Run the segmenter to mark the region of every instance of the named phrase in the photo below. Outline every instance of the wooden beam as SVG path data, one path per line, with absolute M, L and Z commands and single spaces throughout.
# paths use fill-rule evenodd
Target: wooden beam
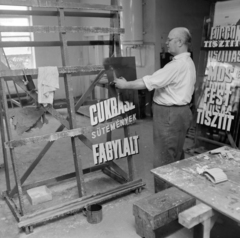
M 32 10 L 0 10 L 0 18 L 4 18 L 9 17 L 13 18 L 15 17 L 19 17 L 19 15 L 24 16 L 54 16 L 58 16 L 58 11 L 50 11 Z M 111 18 L 115 15 L 112 13 L 106 13 L 88 12 L 79 12 L 71 11 L 73 12 L 67 11 L 65 11 L 64 14 L 67 17 L 85 17 L 104 18 Z
M 2 84 L 1 82 L 0 85 L 0 125 L 1 141 L 2 147 L 3 159 L 4 163 L 3 167 L 5 170 L 5 175 L 7 191 L 10 191 L 11 189 L 10 175 L 9 171 L 8 156 L 7 151 L 4 147 L 3 145 L 6 140 L 6 134 L 4 122 L 4 116 L 5 112 L 3 110 L 3 106 L 2 104 L 3 100 L 2 95 L 3 97 L 2 89 L 3 91 Z
M 80 143 L 77 137 L 71 137 L 72 151 L 75 169 L 78 192 L 79 197 L 83 197 L 86 193 L 85 183 L 84 182 L 82 162 L 80 152 Z M 69 124 L 70 129 L 74 129 L 77 128 L 77 125 L 75 109 L 74 100 L 73 83 L 70 74 L 64 74 L 64 80 L 65 90 L 67 105 Z M 59 35 L 60 40 L 62 43 L 61 51 L 62 61 L 63 66 L 67 66 L 70 65 L 69 55 L 68 51 L 67 42 L 67 36 L 66 32 L 60 32 Z M 58 22 L 59 27 L 60 27 L 65 24 L 64 23 L 64 12 L 62 8 L 58 9 L 59 13 Z
M 238 148 L 230 132 L 226 132 L 227 134 L 227 136 L 231 146 L 236 149 L 238 149 Z
M 62 46 L 62 43 L 59 41 L 20 41 L 16 42 L 10 41 L 2 41 L 0 42 L 0 46 L 1 48 L 12 47 L 10 48 L 19 47 L 49 47 L 58 46 Z M 67 44 L 69 46 L 85 46 L 102 45 L 111 45 L 114 43 L 111 41 L 68 41 Z
M 37 143 L 39 143 L 45 141 L 55 141 L 59 139 L 69 137 L 73 137 L 90 132 L 92 132 L 92 127 L 90 126 L 88 127 L 83 127 L 75 129 L 58 132 L 45 135 L 38 136 L 25 138 L 16 140 L 13 140 L 5 142 L 5 148 L 13 148 L 22 146 L 27 145 L 31 145 Z
M 129 181 L 128 174 L 114 162 L 112 160 L 110 163 L 109 161 L 109 166 L 113 169 L 127 181 Z
M 0 0 L 0 5 L 5 5 L 22 6 L 33 7 L 52 8 L 66 8 L 70 9 L 87 10 L 93 10 L 112 11 L 121 11 L 123 7 L 117 6 L 106 5 L 100 4 L 88 4 L 84 3 L 66 2 L 68 1 L 63 2 L 59 2 L 56 0 Z
M 16 155 L 15 150 L 10 148 L 9 153 L 10 151 L 10 156 L 12 164 L 12 168 L 15 180 L 15 188 L 17 192 L 18 190 L 18 197 L 21 215 L 24 215 L 25 213 L 24 203 L 23 198 L 23 193 L 20 179 L 19 168 L 19 164 Z M 2 78 L 0 78 L 0 83 L 1 97 L 2 101 L 1 102 L 3 106 L 4 110 L 5 121 L 6 131 L 8 136 L 8 140 L 12 140 L 13 136 L 12 135 L 10 123 L 10 121 L 8 109 L 6 93 L 5 94 L 6 88 L 4 91 L 3 81 L 5 80 Z
M 182 212 L 178 215 L 179 223 L 185 227 L 189 229 L 190 229 L 195 226 L 214 216 L 214 213 L 211 207 L 202 203 L 200 203 Z
M 40 25 L 36 26 L 0 26 L 0 32 L 24 32 L 43 33 L 57 33 L 61 32 L 68 33 L 82 33 L 80 32 L 87 33 L 105 33 L 118 34 L 122 34 L 124 33 L 124 29 L 120 28 L 116 28 L 96 27 L 91 27 L 71 26 L 43 26 Z
M 112 169 L 111 167 L 106 167 L 102 169 L 102 172 L 107 175 L 114 180 L 120 183 L 120 184 L 124 184 L 125 183 L 129 181 L 127 180 L 123 177 L 117 173 L 113 170 Z
M 24 191 L 25 191 L 32 188 L 38 187 L 43 185 L 50 186 L 56 185 L 58 183 L 62 181 L 70 180 L 71 179 L 76 177 L 76 173 L 75 172 L 71 172 L 71 173 L 66 174 L 52 178 L 47 179 L 43 180 L 33 183 L 22 186 L 23 190 Z M 108 164 L 104 163 L 106 164 L 102 164 L 87 168 L 83 169 L 83 174 L 91 173 L 102 169 L 108 166 Z
M 83 73 L 83 74 L 86 73 L 98 74 L 100 71 L 104 69 L 102 65 L 92 65 L 90 66 L 66 66 L 58 67 L 58 69 L 60 76 L 64 74 Z M 24 76 L 23 70 L 0 70 L 0 77 L 11 77 L 20 76 Z M 25 74 L 28 75 L 37 76 L 38 74 L 38 69 L 25 69 Z
M 3 192 L 3 197 L 8 205 L 8 206 L 12 212 L 12 213 L 17 221 L 18 222 L 20 221 L 21 217 L 22 217 L 21 212 L 18 208 L 17 210 L 17 205 L 14 201 L 13 199 L 9 198 L 8 194 L 6 193 L 8 192 Z
M 133 182 L 122 185 L 114 189 L 109 190 L 105 192 L 88 196 L 81 198 L 76 199 L 47 209 L 39 211 L 29 215 L 23 216 L 18 224 L 19 228 L 37 224 L 57 218 L 66 214 L 72 213 L 80 211 L 87 205 L 98 203 L 102 203 L 104 202 L 115 198 L 136 190 L 137 188 L 145 186 L 145 185 L 141 180 L 133 183 Z

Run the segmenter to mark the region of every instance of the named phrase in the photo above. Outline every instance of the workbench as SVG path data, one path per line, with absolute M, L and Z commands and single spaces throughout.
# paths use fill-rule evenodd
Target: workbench
M 171 185 L 176 187 L 194 197 L 198 200 L 212 208 L 214 212 L 221 214 L 239 223 L 240 223 L 240 150 L 232 148 L 227 146 L 223 146 L 215 150 L 209 151 L 186 159 L 151 170 L 154 175 L 155 176 Z M 221 168 L 228 178 L 227 181 L 221 183 L 215 184 L 207 179 L 207 178 L 198 172 L 205 168 L 209 169 L 214 168 Z M 221 151 L 221 153 L 213 153 L 216 151 Z

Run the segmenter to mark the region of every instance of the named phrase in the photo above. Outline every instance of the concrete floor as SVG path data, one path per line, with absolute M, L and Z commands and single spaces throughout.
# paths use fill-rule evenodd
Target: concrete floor
M 139 121 L 130 127 L 130 135 L 138 134 L 140 138 L 139 142 L 140 152 L 138 155 L 134 156 L 136 177 L 141 178 L 146 184 L 145 189 L 139 194 L 132 193 L 103 204 L 103 220 L 98 224 L 89 224 L 81 212 L 45 224 L 34 228 L 34 232 L 28 235 L 17 228 L 17 223 L 4 200 L 0 199 L 0 238 L 31 238 L 108 238 L 139 238 L 135 230 L 135 223 L 132 211 L 132 202 L 154 193 L 153 178 L 151 173 L 153 153 L 152 130 L 152 121 L 150 117 Z M 44 179 L 68 173 L 73 171 L 73 161 L 71 153 L 71 145 L 68 138 L 57 140 L 29 178 L 26 183 L 30 183 Z M 85 176 L 87 190 L 87 194 L 89 194 L 103 191 L 118 185 L 116 182 L 100 172 L 95 172 Z M 72 180 L 50 188 L 53 194 L 53 204 L 59 203 L 77 197 L 76 180 Z M 16 153 L 20 168 L 21 175 L 36 157 L 43 147 L 44 144 L 35 144 L 30 147 L 26 146 L 17 148 Z M 49 123 L 43 126 L 42 130 L 37 129 L 29 133 L 25 133 L 23 137 L 30 137 L 36 135 L 41 135 L 56 131 L 55 130 L 60 124 L 53 118 L 48 116 Z M 93 165 L 92 152 L 82 144 L 80 145 L 83 165 L 84 168 Z M 167 237 L 170 238 L 186 238 L 191 237 L 191 230 L 182 229 L 177 232 Z M 0 169 L 0 191 L 5 191 L 5 180 L 4 171 Z M 86 117 L 78 115 L 77 117 L 79 126 L 86 126 L 90 124 Z M 35 209 L 26 198 L 23 199 L 29 213 Z M 192 146 L 193 141 L 186 139 L 185 148 Z M 126 168 L 126 161 L 123 159 L 118 161 L 119 165 Z M 20 137 L 13 130 L 13 135 L 15 139 Z M 118 132 L 118 135 L 112 135 L 117 137 L 123 132 Z M 65 115 L 65 111 L 61 110 L 61 114 Z

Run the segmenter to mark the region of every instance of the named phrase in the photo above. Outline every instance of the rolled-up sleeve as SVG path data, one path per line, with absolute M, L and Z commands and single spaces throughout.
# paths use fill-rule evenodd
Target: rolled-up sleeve
M 179 70 L 179 69 L 181 66 L 177 61 L 173 60 L 162 68 L 155 72 L 154 74 L 145 76 L 143 78 L 144 84 L 145 82 L 146 88 L 150 91 L 151 91 L 156 88 L 162 88 L 172 83 L 177 77 Z

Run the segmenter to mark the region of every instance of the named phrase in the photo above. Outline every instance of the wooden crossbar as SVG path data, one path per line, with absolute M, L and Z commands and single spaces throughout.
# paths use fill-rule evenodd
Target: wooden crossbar
M 69 9 L 88 10 L 93 10 L 112 11 L 121 11 L 122 9 L 122 7 L 121 6 L 113 5 L 93 4 L 80 3 L 72 2 L 59 2 L 56 0 L 0 0 L 0 5 L 5 5 L 22 6 L 33 7 L 52 8 L 65 8 Z
M 34 26 L 0 26 L 0 32 L 24 32 L 43 33 L 78 33 L 82 32 L 87 33 L 107 33 L 118 34 L 122 34 L 124 33 L 124 29 L 120 28 L 116 28 L 98 27 L 91 27 L 71 26 L 48 26 L 36 25 Z
M 62 45 L 61 41 L 19 41 L 17 45 L 16 42 L 8 41 L 3 41 L 5 42 L 0 42 L 0 47 L 2 48 L 9 47 L 13 48 L 18 47 L 49 47 L 58 46 L 62 46 Z M 100 41 L 94 40 L 96 41 L 68 41 L 67 44 L 69 46 L 85 46 L 102 45 L 112 45 L 113 43 L 113 41 Z
M 0 18 L 5 18 L 5 17 L 10 15 L 13 16 L 17 16 L 22 15 L 27 16 L 31 15 L 32 16 L 58 16 L 58 11 L 50 11 L 32 10 L 0 10 Z M 104 18 L 111 18 L 115 16 L 114 13 L 106 13 L 88 12 L 64 11 L 64 16 L 71 17 L 85 17 Z
M 82 74 L 88 73 L 97 74 L 105 68 L 101 65 L 90 65 L 88 66 L 66 66 L 58 67 L 58 71 L 60 75 L 63 74 L 67 74 L 80 73 L 78 74 L 84 73 Z M 24 70 L 0 70 L 0 77 L 11 77 L 20 76 L 24 76 L 24 73 L 25 71 L 25 75 L 30 75 L 34 76 L 38 75 L 38 69 L 25 69 L 24 72 L 22 71 Z
M 75 129 L 58 132 L 45 135 L 38 136 L 25 138 L 16 140 L 13 140 L 5 142 L 5 148 L 11 148 L 38 143 L 45 141 L 55 141 L 61 138 L 72 137 L 88 133 L 88 132 L 92 132 L 92 127 L 90 126 L 88 127 L 83 127 Z

